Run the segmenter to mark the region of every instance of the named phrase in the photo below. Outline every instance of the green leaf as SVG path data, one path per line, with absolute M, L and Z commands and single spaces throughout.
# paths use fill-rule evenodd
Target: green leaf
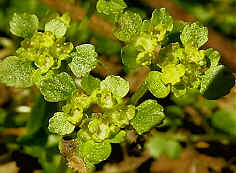
M 92 173 L 96 172 L 96 168 L 95 165 L 89 162 L 87 162 L 85 163 L 87 172 L 85 173 Z M 73 173 L 74 173 L 74 172 L 73 171 Z
M 185 61 L 187 60 L 187 62 L 193 62 L 198 65 L 204 66 L 206 63 L 205 55 L 204 52 L 205 54 L 204 50 L 198 50 L 198 48 L 190 46 L 186 46 L 184 50 L 185 54 L 184 52 L 185 55 L 180 57 L 180 60 Z
M 64 72 L 62 72 L 62 73 L 49 76 L 46 78 L 42 79 L 39 83 L 39 87 L 40 91 L 47 101 L 52 102 L 56 102 L 65 100 L 69 98 L 76 89 L 76 86 L 74 81 L 71 76 Z
M 182 148 L 179 142 L 172 140 L 167 140 L 165 147 L 166 146 L 165 154 L 166 152 L 167 157 L 174 159 L 180 158 L 178 157 L 180 156 L 182 152 Z
M 172 32 L 175 33 L 181 33 L 182 32 L 184 28 L 187 23 L 183 21 L 177 20 L 176 21 L 175 20 L 173 24 L 173 28 Z
M 45 24 L 45 31 L 49 31 L 54 34 L 57 38 L 61 38 L 66 34 L 67 28 L 66 24 L 61 20 L 59 19 L 54 19 Z
M 235 79 L 231 71 L 222 65 L 218 65 L 220 66 L 214 66 L 208 69 L 202 77 L 201 86 L 200 91 L 202 95 L 208 99 L 216 99 L 220 97 L 224 96 L 229 93 L 231 88 L 235 85 Z
M 110 156 L 111 152 L 111 146 L 110 144 L 105 142 L 97 143 L 91 140 L 88 141 L 82 145 L 81 150 L 80 148 L 83 157 L 85 161 L 87 161 L 93 164 L 98 164 L 100 162 L 105 160 Z
M 180 47 L 178 43 L 174 43 L 167 46 L 168 47 L 161 48 L 158 56 L 157 61 L 158 65 L 161 65 L 159 66 L 164 67 L 170 64 L 174 64 L 174 65 L 178 64 L 179 61 L 178 56 L 178 52 L 180 49 Z
M 104 89 L 102 90 L 97 90 L 94 92 L 92 97 L 94 98 L 93 100 L 102 108 L 106 109 L 110 109 L 114 107 L 118 104 L 118 100 L 121 98 L 117 98 L 112 92 L 107 90 L 108 89 Z
M 141 28 L 141 32 L 145 33 L 149 33 L 152 32 L 152 25 L 150 20 L 143 20 Z
M 198 48 L 205 44 L 207 42 L 208 38 L 208 32 L 207 28 L 202 26 L 200 23 L 196 22 L 196 23 L 189 24 L 184 27 L 183 31 L 180 36 L 180 38 L 182 42 L 185 46 L 190 46 Z
M 160 98 L 164 98 L 169 94 L 170 90 L 170 85 L 166 86 L 161 79 L 161 73 L 157 71 L 151 71 L 148 75 L 145 81 L 146 84 L 149 90 L 155 97 Z
M 112 138 L 107 140 L 106 141 L 110 143 L 120 143 L 124 141 L 125 141 L 126 133 L 127 132 L 123 130 L 122 129 L 119 133 Z
M 20 14 L 14 13 L 12 19 L 11 19 L 9 24 L 10 26 L 10 32 L 15 35 L 21 37 L 25 38 L 29 38 L 32 37 L 35 32 L 37 32 L 39 23 L 38 19 L 36 15 L 27 14 L 27 13 Z
M 150 65 L 152 61 L 155 57 L 154 53 L 156 48 L 158 47 L 157 43 L 157 39 L 153 38 L 152 35 L 148 34 L 144 35 L 144 34 L 140 36 L 139 36 L 136 41 L 135 46 L 137 50 L 138 54 L 137 53 L 136 63 L 139 65 L 141 65 L 145 66 Z
M 68 28 L 70 25 L 71 19 L 69 13 L 65 13 L 60 17 L 58 18 L 65 23 Z
M 155 136 L 151 137 L 146 146 L 148 151 L 151 156 L 155 158 L 159 158 L 160 156 L 165 155 L 170 158 L 175 159 L 177 159 L 180 155 L 182 152 L 182 148 L 180 144 L 176 141 L 172 140 L 168 140 L 163 137 L 158 135 L 159 136 Z
M 180 82 L 182 77 L 184 76 L 185 72 L 185 66 L 182 64 L 174 65 L 176 64 L 171 64 L 164 66 L 162 69 L 161 77 L 162 81 L 166 84 L 170 84 L 174 85 L 179 82 Z
M 202 67 L 198 64 L 190 62 L 191 63 L 186 63 L 184 64 L 185 72 L 184 76 L 182 76 L 182 80 L 180 81 L 182 82 L 175 84 L 179 86 L 175 89 L 179 88 L 181 90 L 185 88 L 188 90 L 191 89 L 198 89 L 200 85 L 201 81 L 201 78 L 203 71 Z
M 122 41 L 123 41 L 127 42 L 132 40 L 134 36 L 136 36 L 139 32 L 141 28 L 142 22 L 142 20 L 140 16 L 136 13 L 134 13 L 130 11 L 127 11 L 121 15 L 118 19 L 117 22 L 119 27 L 113 30 L 113 33 L 116 38 Z
M 136 47 L 131 45 L 128 45 L 124 47 L 121 50 L 121 54 L 122 62 L 127 68 L 132 69 L 136 68 L 137 64 L 136 66 L 136 60 L 137 54 Z
M 93 140 L 97 142 L 100 142 L 104 140 L 109 137 L 110 133 L 109 124 L 101 119 L 95 119 L 91 121 L 90 121 L 88 125 L 89 132 L 93 135 L 92 136 Z
M 176 104 L 184 107 L 185 106 L 194 104 L 198 98 L 200 94 L 198 89 L 193 89 L 191 90 L 187 93 L 184 95 L 180 97 L 177 97 L 174 95 L 171 96 L 171 100 L 176 103 Z
M 117 97 L 121 98 L 124 97 L 129 91 L 129 82 L 118 76 L 109 76 L 105 78 L 106 79 L 102 81 L 100 86 L 102 90 L 106 90 L 112 92 L 116 98 Z
M 155 9 L 152 14 L 151 23 L 153 26 L 159 30 L 161 29 L 165 30 L 170 31 L 173 29 L 173 20 L 171 16 L 170 16 L 168 12 L 165 8 L 161 8 L 159 9 Z
M 212 125 L 216 128 L 223 131 L 224 132 L 234 136 L 236 135 L 236 117 L 234 113 L 233 112 L 225 111 L 218 111 L 216 112 L 210 117 Z
M 88 128 L 83 128 L 83 127 L 77 132 L 77 136 L 76 140 L 79 145 L 85 143 L 87 141 L 92 139 L 91 136 L 91 135 L 88 130 Z M 78 151 L 79 154 L 81 151 Z
M 134 119 L 131 120 L 131 124 L 137 132 L 137 133 L 141 135 L 143 133 L 147 132 L 152 128 L 157 125 L 161 123 L 165 117 L 164 113 L 163 112 L 163 108 L 162 106 L 158 104 L 156 100 L 146 100 L 137 107 L 136 110 L 137 112 L 134 118 Z
M 207 59 L 209 66 L 214 67 L 212 66 L 217 66 L 221 57 L 220 53 L 217 51 L 211 48 L 210 48 L 205 51 L 205 55 Z
M 129 125 L 129 121 L 134 118 L 135 114 L 135 106 L 131 105 L 127 105 L 129 106 L 124 106 L 118 109 L 105 112 L 104 115 L 104 116 L 108 117 L 110 124 L 111 122 L 114 126 L 115 125 L 120 128 L 124 128 L 125 126 Z
M 178 97 L 183 97 L 186 93 L 188 90 L 188 89 L 185 85 L 183 81 L 181 82 L 176 84 L 172 86 L 171 90 L 175 97 L 180 98 Z
M 165 150 L 165 146 L 166 142 L 164 138 L 162 137 L 156 136 L 152 136 L 154 137 L 151 137 L 149 141 L 146 143 L 146 147 L 150 155 L 155 158 L 158 158 L 164 154 Z
M 101 82 L 99 78 L 96 78 L 90 75 L 86 76 L 82 79 L 81 84 L 81 88 L 85 91 L 86 91 L 87 94 L 91 95 L 93 91 L 100 88 L 100 84 Z
M 32 76 L 35 70 L 32 65 L 32 62 L 30 61 L 25 60 L 15 56 L 10 56 L 1 61 L 0 62 L 0 82 L 6 84 L 7 86 L 11 86 L 19 88 L 24 88 L 29 87 L 33 85 Z
M 55 133 L 62 136 L 65 135 L 67 135 L 73 132 L 75 127 L 74 125 L 70 123 L 67 119 L 69 115 L 68 115 L 63 112 L 58 112 L 56 113 L 55 113 L 53 117 L 49 119 L 49 124 L 48 128 L 51 133 Z
M 121 13 L 122 13 L 125 8 L 127 8 L 127 6 L 125 2 L 123 1 L 125 0 L 99 0 L 96 7 L 98 12 L 101 13 L 108 15 L 116 14 Z
M 97 63 L 97 53 L 95 52 L 95 48 L 93 45 L 89 44 L 84 44 L 76 47 L 76 51 L 72 53 L 71 52 L 72 61 L 69 65 L 73 73 L 79 78 L 80 78 L 88 74 L 91 70 L 95 68 Z

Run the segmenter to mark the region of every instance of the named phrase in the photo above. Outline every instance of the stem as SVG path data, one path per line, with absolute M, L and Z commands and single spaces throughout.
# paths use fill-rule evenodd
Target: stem
M 128 102 L 130 104 L 136 105 L 138 102 L 140 98 L 142 98 L 145 93 L 146 93 L 147 89 L 146 85 L 143 83 L 139 88 L 132 96 Z

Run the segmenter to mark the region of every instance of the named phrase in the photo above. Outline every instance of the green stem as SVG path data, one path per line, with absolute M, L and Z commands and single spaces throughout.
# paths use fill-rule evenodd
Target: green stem
M 146 85 L 143 83 L 139 88 L 132 96 L 128 102 L 130 104 L 136 105 L 138 102 L 140 98 L 142 98 L 145 93 L 146 93 L 147 89 Z

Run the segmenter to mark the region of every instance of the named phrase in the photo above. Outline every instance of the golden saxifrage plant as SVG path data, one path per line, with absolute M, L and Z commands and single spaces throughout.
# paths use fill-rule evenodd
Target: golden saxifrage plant
M 131 96 L 127 96 L 129 89 L 129 82 L 120 76 L 109 75 L 103 80 L 93 76 L 90 72 L 100 63 L 97 58 L 98 54 L 93 44 L 83 44 L 75 46 L 70 42 L 66 42 L 65 35 L 70 25 L 70 17 L 66 14 L 55 16 L 41 22 L 36 15 L 24 13 L 14 13 L 10 22 L 10 32 L 16 36 L 23 38 L 15 56 L 9 56 L 0 62 L 0 82 L 12 87 L 21 88 L 36 86 L 44 98 L 40 98 L 37 104 L 45 107 L 48 102 L 58 103 L 59 110 L 50 118 L 48 128 L 50 133 L 56 134 L 62 138 L 59 147 L 62 154 L 66 156 L 71 165 L 74 158 L 82 166 L 78 169 L 82 172 L 91 172 L 95 171 L 95 165 L 105 160 L 110 156 L 112 150 L 111 143 L 122 143 L 126 141 L 127 130 L 134 129 L 138 136 L 148 132 L 154 127 L 162 126 L 165 119 L 164 108 L 154 99 L 148 99 L 138 103 L 147 90 L 157 98 L 166 98 L 169 94 L 180 98 L 195 89 L 207 99 L 216 99 L 227 94 L 234 85 L 234 78 L 230 70 L 219 64 L 220 56 L 219 52 L 211 48 L 205 50 L 200 48 L 208 41 L 208 29 L 198 22 L 190 23 L 174 20 L 164 8 L 154 10 L 150 20 L 143 20 L 138 13 L 127 10 L 127 6 L 123 0 L 98 0 L 97 5 L 97 11 L 101 14 L 114 17 L 116 27 L 113 31 L 114 36 L 126 45 L 121 49 L 121 56 L 123 65 L 126 70 L 131 71 L 141 66 L 149 67 L 150 71 L 140 88 Z M 159 140 L 159 142 L 173 148 L 177 151 L 170 153 L 165 149 L 167 155 L 174 158 L 178 155 L 180 148 L 179 144 L 172 141 Z M 71 137 L 71 150 L 65 150 L 64 138 Z M 93 112 L 93 105 L 99 107 L 99 111 Z

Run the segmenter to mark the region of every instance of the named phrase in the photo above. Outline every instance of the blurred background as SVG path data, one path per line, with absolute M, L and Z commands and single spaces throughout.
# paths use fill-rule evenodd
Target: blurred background
M 156 173 L 236 173 L 236 87 L 234 87 L 228 95 L 218 100 L 206 100 L 195 91 L 184 97 L 180 98 L 170 97 L 158 100 L 165 108 L 166 118 L 165 125 L 152 130 L 151 135 L 137 136 L 130 132 L 129 137 L 134 142 L 123 145 L 114 145 L 110 158 L 98 165 L 97 172 L 102 173 L 147 173 L 151 172 Z M 0 173 L 38 173 L 42 172 L 51 173 L 70 173 L 74 172 L 66 164 L 66 160 L 61 157 L 58 148 L 59 137 L 49 133 L 47 129 L 48 117 L 58 108 L 51 102 L 45 110 L 44 103 L 39 101 L 39 92 L 36 88 L 20 89 L 11 88 L 0 84 Z M 92 73 L 98 77 L 104 78 L 110 70 L 111 74 L 124 76 L 131 84 L 131 94 L 135 92 L 150 71 L 144 67 L 136 69 L 132 74 L 122 67 L 120 56 L 120 50 L 123 45 L 112 36 L 114 18 L 96 13 L 96 0 L 0 0 L 0 60 L 10 55 L 14 55 L 16 50 L 19 46 L 21 39 L 14 36 L 9 32 L 9 20 L 14 12 L 24 12 L 36 14 L 41 21 L 46 21 L 48 17 L 67 12 L 72 18 L 71 26 L 66 36 L 67 40 L 72 42 L 76 45 L 84 43 L 90 43 L 94 44 L 101 60 L 106 66 L 99 65 Z M 129 9 L 138 13 L 145 19 L 150 17 L 153 9 L 158 8 L 167 8 L 170 14 L 176 19 L 188 22 L 199 21 L 209 28 L 209 40 L 205 47 L 211 47 L 219 51 L 222 56 L 221 63 L 229 67 L 232 71 L 236 72 L 236 0 L 125 0 Z M 160 154 L 161 145 L 159 141 L 163 138 L 168 138 L 173 141 L 169 148 L 170 153 Z M 144 98 L 154 98 L 151 94 L 147 93 Z M 36 112 L 34 107 L 38 108 Z

